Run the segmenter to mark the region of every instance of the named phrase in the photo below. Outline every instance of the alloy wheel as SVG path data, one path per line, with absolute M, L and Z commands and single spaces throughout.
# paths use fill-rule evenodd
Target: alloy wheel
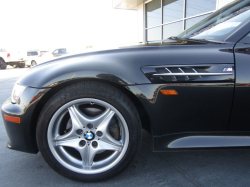
M 95 174 L 107 171 L 119 163 L 127 151 L 129 140 L 129 131 L 125 120 L 119 111 L 111 105 L 101 100 L 89 98 L 84 98 L 82 99 L 78 99 L 67 103 L 57 110 L 50 121 L 47 133 L 47 138 L 50 150 L 58 162 L 68 169 L 75 172 L 83 174 Z

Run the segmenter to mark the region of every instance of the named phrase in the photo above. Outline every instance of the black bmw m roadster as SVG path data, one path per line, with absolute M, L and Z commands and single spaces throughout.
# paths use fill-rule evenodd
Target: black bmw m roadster
M 129 166 L 138 152 L 141 141 L 141 131 L 145 128 L 153 137 L 153 151 L 168 151 L 188 149 L 229 148 L 250 147 L 250 124 L 249 120 L 250 110 L 250 0 L 239 0 L 224 7 L 184 32 L 177 36 L 173 36 L 161 43 L 148 44 L 128 47 L 118 49 L 67 56 L 41 64 L 30 69 L 16 82 L 11 97 L 3 105 L 1 110 L 9 140 L 7 146 L 11 149 L 32 153 L 40 151 L 45 160 L 55 171 L 68 178 L 81 181 L 97 181 L 106 179 L 119 173 Z

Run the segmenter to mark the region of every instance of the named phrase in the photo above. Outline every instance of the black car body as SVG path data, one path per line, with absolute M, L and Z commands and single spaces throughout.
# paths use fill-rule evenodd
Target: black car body
M 33 153 L 37 153 L 38 149 L 36 141 L 36 126 L 40 113 L 51 97 L 59 91 L 72 84 L 87 81 L 94 81 L 111 85 L 118 89 L 130 98 L 139 114 L 143 128 L 150 132 L 153 138 L 153 151 L 169 151 L 182 149 L 250 147 L 250 127 L 248 117 L 250 110 L 250 65 L 249 61 L 250 47 L 250 26 L 249 1 L 237 1 L 218 11 L 202 22 L 207 22 L 212 17 L 234 8 L 228 19 L 240 14 L 234 12 L 248 12 L 248 19 L 243 21 L 240 26 L 231 31 L 224 41 L 182 37 L 196 26 L 177 37 L 172 37 L 161 44 L 151 44 L 127 47 L 119 49 L 81 54 L 62 58 L 47 62 L 30 69 L 18 80 L 17 84 L 25 86 L 18 102 L 13 105 L 10 98 L 3 104 L 2 109 L 3 118 L 10 116 L 21 118 L 19 124 L 4 120 L 5 126 L 10 140 L 7 146 L 12 149 Z

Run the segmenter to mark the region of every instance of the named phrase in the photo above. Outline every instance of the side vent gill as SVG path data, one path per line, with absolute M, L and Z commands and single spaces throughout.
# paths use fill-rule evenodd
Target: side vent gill
M 163 82 L 193 82 L 195 81 L 200 82 L 205 82 L 210 81 L 215 82 L 220 81 L 225 82 L 229 82 L 234 80 L 234 69 L 232 65 L 233 64 L 215 64 L 211 65 L 177 65 L 155 66 L 148 66 L 142 67 L 142 70 L 147 77 L 154 83 Z M 228 69 L 232 71 L 225 71 L 223 70 Z

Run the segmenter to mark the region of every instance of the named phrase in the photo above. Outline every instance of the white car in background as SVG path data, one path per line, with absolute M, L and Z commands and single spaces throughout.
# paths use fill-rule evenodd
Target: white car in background
M 25 61 L 24 57 L 25 55 L 23 53 L 19 52 L 14 53 L 14 52 L 11 53 L 6 50 L 7 49 L 0 48 L 0 69 L 6 69 L 8 64 L 9 65 L 15 67 L 24 68 L 25 66 L 26 59 Z
M 52 60 L 53 58 L 53 54 L 49 51 L 32 50 L 27 52 L 27 58 L 26 65 L 29 66 L 34 66 L 38 64 L 40 64 L 46 61 Z

